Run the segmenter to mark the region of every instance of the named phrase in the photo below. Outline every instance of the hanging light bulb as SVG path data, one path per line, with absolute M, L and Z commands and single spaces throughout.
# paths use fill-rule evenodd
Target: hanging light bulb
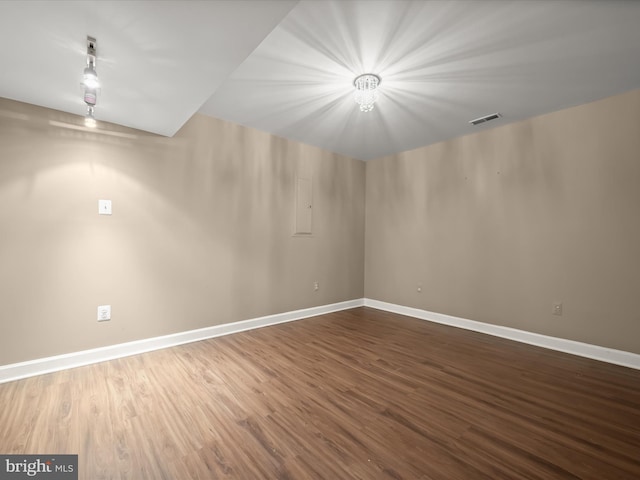
M 97 93 L 95 89 L 90 89 L 92 88 L 85 87 L 84 95 L 83 97 L 84 101 L 88 106 L 93 107 L 96 105 L 97 99 Z
M 89 89 L 95 90 L 100 87 L 100 83 L 97 74 L 95 70 L 95 64 L 92 62 L 84 69 L 82 85 Z
M 96 128 L 97 124 L 96 120 L 94 116 L 94 107 L 90 106 L 88 106 L 87 111 L 84 122 L 86 127 L 92 128 Z
M 97 45 L 96 38 L 87 36 L 87 49 L 86 66 L 83 72 L 83 78 L 81 84 L 84 90 L 83 99 L 87 107 L 87 112 L 85 118 L 85 127 L 95 128 L 97 124 L 94 115 L 94 109 L 97 102 L 97 94 L 100 84 L 95 67 L 96 67 Z
M 83 72 L 83 76 L 82 85 L 86 88 L 96 90 L 100 88 L 100 84 L 96 70 L 97 50 L 97 42 L 95 38 L 87 36 L 87 47 L 86 66 Z

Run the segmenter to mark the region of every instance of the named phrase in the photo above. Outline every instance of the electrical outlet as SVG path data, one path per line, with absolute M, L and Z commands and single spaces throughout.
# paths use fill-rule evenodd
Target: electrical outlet
M 98 306 L 97 311 L 97 318 L 98 322 L 107 321 L 111 320 L 111 306 L 109 305 L 101 305 L 103 306 Z
M 319 289 L 319 283 L 320 282 L 316 281 L 314 283 L 314 291 L 318 291 Z
M 103 199 L 99 200 L 99 214 L 102 215 L 111 215 L 112 213 L 112 204 L 111 200 L 101 200 Z
M 552 311 L 553 315 L 562 316 L 563 310 L 563 306 L 561 302 L 554 302 L 553 304 Z

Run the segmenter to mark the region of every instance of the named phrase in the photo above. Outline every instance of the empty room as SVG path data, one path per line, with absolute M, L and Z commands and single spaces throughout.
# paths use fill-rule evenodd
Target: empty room
M 0 480 L 379 479 L 429 480 L 530 479 L 633 480 L 640 474 L 640 2 L 620 0 L 380 0 L 4 1 L 0 6 Z

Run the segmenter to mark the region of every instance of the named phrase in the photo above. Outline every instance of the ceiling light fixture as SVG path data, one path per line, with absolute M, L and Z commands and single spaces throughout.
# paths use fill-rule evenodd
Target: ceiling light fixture
M 97 76 L 97 72 L 95 70 L 95 63 L 92 63 L 84 69 L 83 80 L 82 84 L 87 88 L 97 89 L 100 85 L 99 80 Z
M 87 111 L 84 122 L 86 127 L 92 128 L 96 128 L 97 124 L 96 120 L 94 116 L 94 107 L 88 106 Z
M 381 82 L 380 77 L 374 74 L 366 73 L 368 74 L 363 74 L 356 77 L 353 83 L 355 87 L 355 101 L 359 104 L 361 112 L 369 112 L 373 110 L 374 104 L 378 98 L 378 88 Z
M 83 79 L 81 84 L 84 89 L 83 99 L 87 107 L 87 113 L 85 119 L 85 125 L 95 129 L 96 123 L 94 115 L 94 111 L 97 100 L 97 92 L 100 87 L 100 83 L 96 71 L 97 43 L 95 38 L 87 36 L 87 51 L 86 66 L 83 73 Z

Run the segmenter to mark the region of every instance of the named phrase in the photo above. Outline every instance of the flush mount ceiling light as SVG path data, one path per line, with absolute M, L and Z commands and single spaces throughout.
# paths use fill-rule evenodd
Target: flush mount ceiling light
M 354 97 L 357 104 L 358 103 L 362 112 L 369 112 L 373 110 L 375 101 L 378 99 L 378 88 L 381 81 L 380 77 L 374 74 L 366 73 L 368 74 L 363 74 L 356 77 L 353 83 L 355 87 L 355 93 Z
M 94 111 L 97 100 L 97 92 L 100 87 L 100 83 L 96 71 L 97 43 L 95 38 L 87 36 L 87 51 L 86 66 L 83 73 L 83 79 L 81 83 L 84 89 L 83 99 L 87 107 L 87 113 L 85 119 L 85 126 L 95 128 L 96 122 L 94 115 Z

